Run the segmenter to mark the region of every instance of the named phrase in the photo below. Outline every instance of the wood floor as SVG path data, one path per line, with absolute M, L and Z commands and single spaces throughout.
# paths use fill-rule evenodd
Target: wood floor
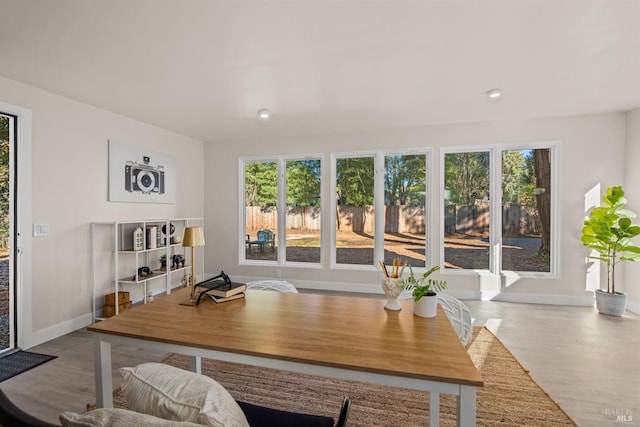
M 594 308 L 520 304 L 482 301 L 465 301 L 472 313 L 475 325 L 485 325 L 496 334 L 544 390 L 581 426 L 593 427 L 614 426 L 640 426 L 640 317 L 630 313 L 621 319 L 597 314 Z M 29 350 L 59 356 L 55 360 L 1 383 L 0 387 L 20 407 L 49 422 L 57 422 L 58 414 L 63 411 L 84 412 L 86 404 L 95 402 L 91 335 L 82 329 Z M 114 387 L 121 383 L 117 367 L 131 366 L 144 361 L 159 361 L 166 355 L 161 352 L 118 346 L 113 347 Z M 626 421 L 616 421 L 617 415 L 622 415 Z

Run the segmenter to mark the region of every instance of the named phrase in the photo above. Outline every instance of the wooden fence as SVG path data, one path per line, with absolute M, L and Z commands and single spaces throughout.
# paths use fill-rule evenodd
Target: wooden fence
M 445 233 L 467 233 L 471 232 L 480 233 L 488 233 L 490 220 L 489 202 L 480 202 L 472 206 L 458 205 L 450 205 L 445 207 Z M 536 208 L 509 204 L 502 205 L 502 232 L 504 237 L 517 237 L 535 235 L 541 234 L 541 225 L 538 213 Z
M 445 208 L 445 233 L 485 233 L 489 231 L 489 202 L 482 202 L 471 206 L 462 206 L 450 205 Z M 385 207 L 385 233 L 410 233 L 421 234 L 425 232 L 426 220 L 425 207 L 418 207 L 393 205 Z M 540 234 L 540 222 L 535 208 L 514 205 L 504 205 L 502 214 L 503 222 L 503 236 L 508 237 L 514 237 Z M 337 207 L 338 216 L 337 229 L 344 232 L 353 232 L 374 233 L 375 214 L 372 206 L 347 206 L 341 205 Z M 320 208 L 314 207 L 294 207 L 288 209 L 286 221 L 287 229 L 316 231 L 320 230 L 321 222 Z M 269 229 L 277 229 L 277 210 L 274 206 L 263 210 L 259 207 L 246 207 L 246 228 L 250 230 Z

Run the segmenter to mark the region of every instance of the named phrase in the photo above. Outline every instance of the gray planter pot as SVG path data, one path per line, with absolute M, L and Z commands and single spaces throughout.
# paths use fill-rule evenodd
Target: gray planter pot
M 595 291 L 596 307 L 601 314 L 621 317 L 625 311 L 627 296 L 625 293 L 621 292 L 610 293 L 598 289 Z

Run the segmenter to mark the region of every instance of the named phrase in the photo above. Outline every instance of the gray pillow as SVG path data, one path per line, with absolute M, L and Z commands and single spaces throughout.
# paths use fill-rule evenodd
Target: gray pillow
M 153 416 L 139 413 L 124 409 L 114 408 L 100 408 L 83 414 L 79 414 L 71 412 L 65 412 L 60 415 L 59 419 L 63 427 L 129 427 L 138 426 L 169 427 L 173 426 L 180 427 L 196 427 L 202 425 L 189 422 L 179 422 L 166 420 Z

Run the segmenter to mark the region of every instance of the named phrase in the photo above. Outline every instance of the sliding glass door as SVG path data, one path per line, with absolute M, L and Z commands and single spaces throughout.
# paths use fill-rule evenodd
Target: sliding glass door
M 13 160 L 15 143 L 15 116 L 0 114 L 0 353 L 15 348 L 15 326 L 14 321 L 15 317 L 14 306 L 14 274 L 13 233 L 14 179 L 14 164 Z

